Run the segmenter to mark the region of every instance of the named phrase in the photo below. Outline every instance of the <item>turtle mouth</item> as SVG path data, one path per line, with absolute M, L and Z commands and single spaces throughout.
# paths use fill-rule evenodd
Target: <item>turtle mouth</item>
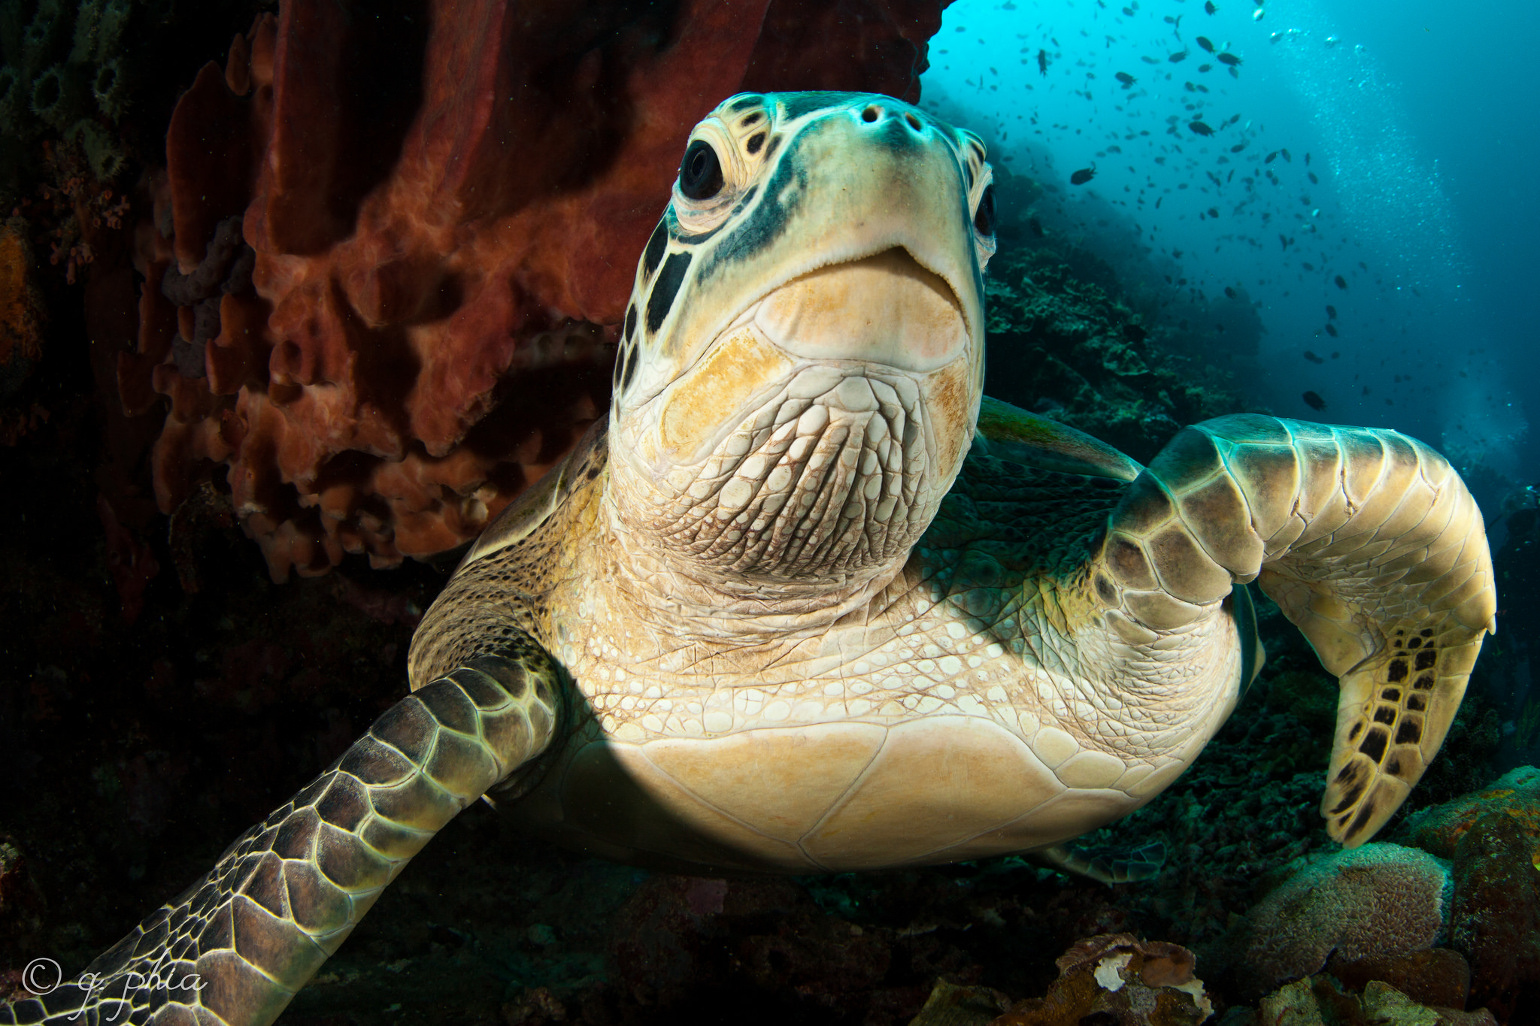
M 862 258 L 824 265 L 796 276 L 765 295 L 751 308 L 752 321 L 766 339 L 796 361 L 865 361 L 912 373 L 925 373 L 950 363 L 967 349 L 970 337 L 965 313 L 954 288 L 940 275 L 922 265 L 905 246 L 894 245 Z

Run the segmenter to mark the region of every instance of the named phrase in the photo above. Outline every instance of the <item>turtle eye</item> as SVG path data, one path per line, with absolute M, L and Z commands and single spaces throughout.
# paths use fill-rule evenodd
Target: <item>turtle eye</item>
M 705 140 L 696 140 L 689 145 L 681 163 L 679 175 L 679 185 L 681 193 L 688 198 L 697 201 L 711 198 L 720 191 L 724 183 L 722 168 L 714 148 Z
M 985 187 L 980 197 L 974 217 L 974 226 L 979 233 L 986 236 L 994 235 L 995 225 L 994 193 L 992 183 Z

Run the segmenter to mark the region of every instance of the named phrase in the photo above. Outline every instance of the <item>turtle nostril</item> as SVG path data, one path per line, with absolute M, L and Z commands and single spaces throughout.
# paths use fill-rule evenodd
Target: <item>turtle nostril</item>
M 861 116 L 863 121 L 869 123 L 877 122 L 879 115 L 879 111 L 877 107 L 873 106 L 867 106 L 863 111 Z
M 906 112 L 905 119 L 910 128 L 917 132 L 921 130 L 921 122 L 915 114 Z

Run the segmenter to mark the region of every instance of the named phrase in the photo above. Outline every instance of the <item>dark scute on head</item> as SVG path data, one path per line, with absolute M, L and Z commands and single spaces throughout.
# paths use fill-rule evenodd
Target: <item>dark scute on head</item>
M 619 389 L 623 392 L 629 388 L 639 361 L 633 357 L 632 347 L 628 347 L 624 365 L 619 384 Z
M 767 132 L 761 131 L 754 134 L 747 140 L 746 147 L 748 153 L 752 155 L 757 153 L 763 145 L 767 137 Z
M 655 333 L 666 318 L 691 261 L 691 255 L 687 253 L 675 253 L 666 260 L 647 301 L 646 324 L 649 333 Z
M 649 240 L 644 251 L 643 263 L 644 279 L 650 279 L 661 260 L 667 244 L 667 233 L 664 222 L 660 220 Z M 631 333 L 628 328 L 627 335 Z
M 749 93 L 742 96 L 730 103 L 724 112 L 730 114 L 746 110 L 762 103 L 763 97 L 756 93 Z

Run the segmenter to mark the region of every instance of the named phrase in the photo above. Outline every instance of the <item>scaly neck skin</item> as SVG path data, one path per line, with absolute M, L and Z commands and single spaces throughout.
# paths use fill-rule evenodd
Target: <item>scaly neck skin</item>
M 936 445 L 919 400 L 920 390 L 911 377 L 852 363 L 809 368 L 789 379 L 783 392 L 726 433 L 697 464 L 657 470 L 658 462 L 639 459 L 622 424 L 613 443 L 604 510 L 617 551 L 616 584 L 635 595 L 651 615 L 668 617 L 679 632 L 715 636 L 821 629 L 870 602 L 902 570 L 910 551 L 930 522 L 956 470 L 949 466 L 943 481 L 933 468 Z

